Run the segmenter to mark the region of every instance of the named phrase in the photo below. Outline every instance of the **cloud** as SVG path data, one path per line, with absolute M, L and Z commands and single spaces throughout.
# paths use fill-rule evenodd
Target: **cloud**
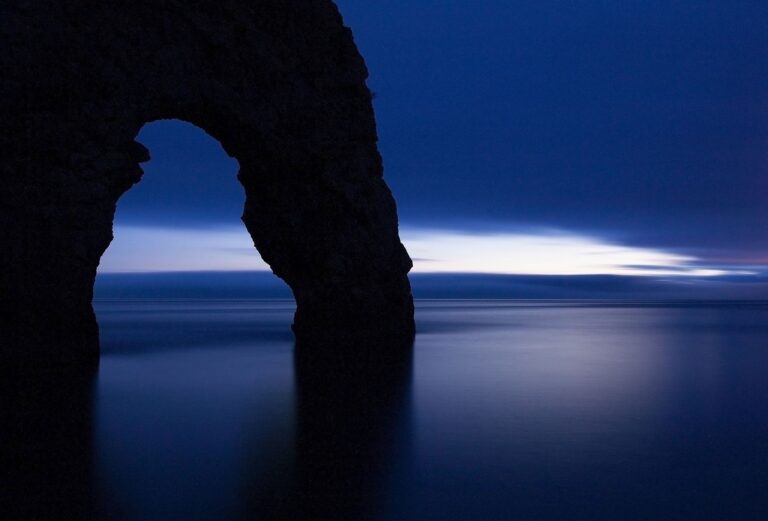
M 136 226 L 115 226 L 114 233 L 115 240 L 102 258 L 99 268 L 100 273 L 161 272 L 218 270 L 225 271 L 270 270 L 252 244 L 250 236 L 244 227 L 227 227 L 194 229 L 182 228 L 178 229 Z
M 489 234 L 406 228 L 402 233 L 403 240 L 414 260 L 414 273 L 470 273 L 532 275 L 599 275 L 709 277 L 735 273 L 727 269 L 704 266 L 699 259 L 662 250 L 613 244 L 599 238 L 565 232 L 529 233 L 497 233 Z
M 723 266 L 707 266 L 695 257 L 655 249 L 614 244 L 602 238 L 554 230 L 500 233 L 470 233 L 447 230 L 405 227 L 400 234 L 414 262 L 414 273 L 460 273 L 526 275 L 598 275 L 696 277 L 734 276 L 752 273 Z M 198 271 L 270 271 L 252 244 L 251 238 L 243 227 L 180 229 L 117 225 L 114 230 L 115 240 L 102 259 L 99 271 L 103 273 Z

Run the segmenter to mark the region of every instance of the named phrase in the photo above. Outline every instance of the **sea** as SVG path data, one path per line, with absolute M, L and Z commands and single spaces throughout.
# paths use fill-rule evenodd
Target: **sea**
M 394 363 L 359 367 L 307 359 L 295 352 L 290 326 L 295 304 L 289 299 L 159 299 L 119 298 L 94 301 L 101 330 L 102 357 L 98 369 L 81 378 L 50 382 L 52 389 L 29 388 L 27 401 L 5 402 L 0 410 L 4 418 L 3 509 L 11 519 L 97 519 L 130 521 L 291 519 L 378 520 L 647 520 L 768 519 L 768 301 L 439 300 L 416 300 L 417 333 L 411 353 Z

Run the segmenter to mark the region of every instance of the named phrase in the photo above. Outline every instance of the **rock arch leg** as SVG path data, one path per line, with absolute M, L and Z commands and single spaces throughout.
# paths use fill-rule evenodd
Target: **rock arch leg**
M 246 162 L 239 175 L 246 189 L 246 203 L 243 220 L 263 258 L 293 290 L 298 305 L 293 327 L 299 345 L 350 345 L 358 343 L 388 343 L 411 340 L 414 332 L 411 292 L 406 275 L 411 266 L 411 261 L 399 240 L 394 202 L 380 175 L 379 157 L 374 147 L 357 145 L 341 156 L 316 156 L 296 164 L 296 149 L 292 158 L 270 156 L 271 162 L 260 161 L 258 169 L 251 170 Z
M 0 190 L 0 351 L 1 361 L 54 365 L 97 361 L 99 352 L 98 328 L 91 303 L 97 267 L 101 256 L 112 240 L 112 222 L 117 198 L 141 177 L 141 171 L 137 162 L 146 159 L 146 150 L 129 139 L 123 148 L 104 147 L 104 136 L 86 136 L 78 132 L 63 136 L 76 136 L 81 142 L 67 142 L 58 155 L 51 143 L 42 143 L 42 150 L 16 150 L 24 159 L 16 163 L 15 175 Z M 46 125 L 67 127 L 67 123 L 48 120 Z

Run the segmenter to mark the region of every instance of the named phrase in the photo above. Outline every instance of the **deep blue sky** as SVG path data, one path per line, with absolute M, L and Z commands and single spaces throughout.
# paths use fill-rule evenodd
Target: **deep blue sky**
M 387 180 L 396 195 L 403 227 L 478 234 L 551 233 L 574 234 L 617 245 L 646 248 L 694 257 L 696 265 L 758 270 L 768 262 L 768 17 L 768 2 L 698 1 L 561 1 L 339 0 L 339 6 L 369 66 Z M 237 224 L 242 205 L 242 190 L 235 180 L 236 163 L 226 157 L 217 144 L 196 129 L 178 123 L 161 122 L 146 127 L 140 136 L 155 158 L 146 167 L 146 179 L 120 202 L 117 225 L 205 228 Z
M 768 249 L 768 7 L 768 2 L 698 1 L 454 1 L 438 0 L 361 2 L 346 0 L 338 2 L 369 64 L 388 179 L 396 192 L 404 221 L 432 223 L 435 219 L 461 227 L 474 220 L 478 227 L 513 224 L 544 224 L 608 234 L 626 243 L 681 248 L 714 257 L 765 260 Z

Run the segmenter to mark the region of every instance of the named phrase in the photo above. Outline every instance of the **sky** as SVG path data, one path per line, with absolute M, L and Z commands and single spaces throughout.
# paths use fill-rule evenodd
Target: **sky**
M 608 1 L 382 0 L 375 2 L 341 0 L 337 3 L 368 65 L 386 177 L 397 201 L 403 241 L 414 259 L 414 272 L 562 276 L 604 275 L 702 280 L 709 278 L 762 278 L 768 264 L 768 71 L 768 3 L 757 1 Z M 153 159 L 144 165 L 145 178 L 119 201 L 114 242 L 103 259 L 100 272 L 266 270 L 240 221 L 244 193 L 235 178 L 238 164 L 198 128 L 173 120 L 145 125 L 138 139 L 150 149 Z

